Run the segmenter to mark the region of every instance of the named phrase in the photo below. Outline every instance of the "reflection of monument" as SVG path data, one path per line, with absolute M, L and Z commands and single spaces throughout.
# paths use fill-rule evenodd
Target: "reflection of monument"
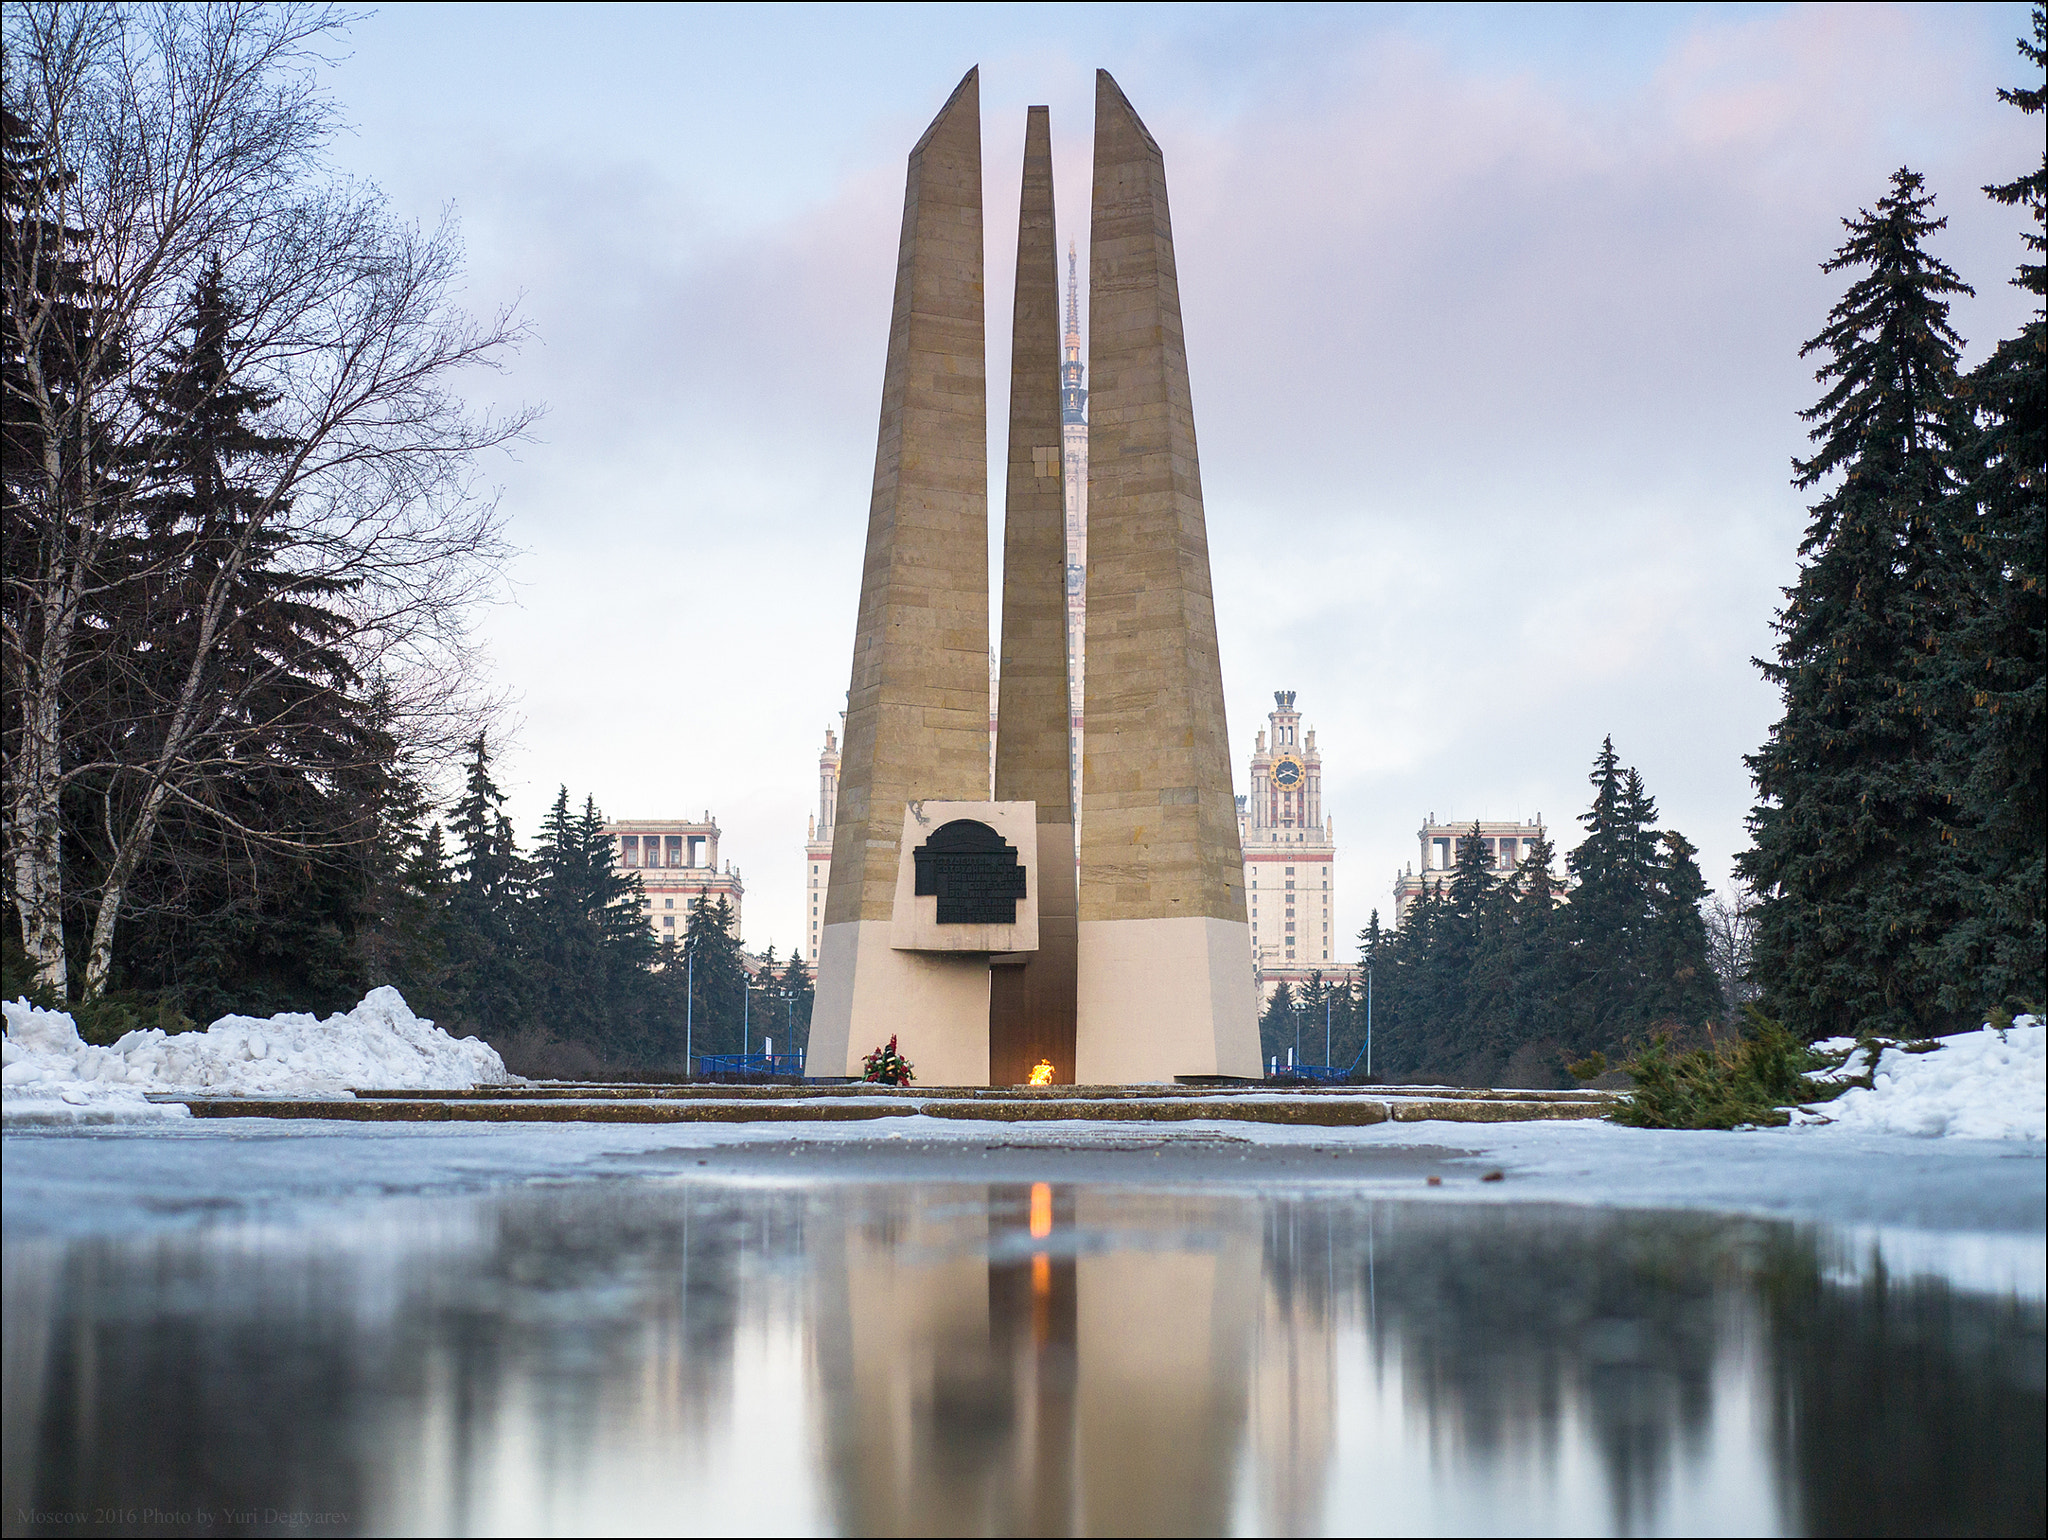
M 1239 1201 L 1038 1184 L 952 1187 L 938 1206 L 909 1186 L 862 1200 L 888 1206 L 887 1221 L 843 1226 L 844 1253 L 816 1265 L 813 1350 L 838 1527 L 848 1533 L 1197 1534 L 1229 1530 L 1242 1470 L 1250 1385 L 1265 1383 L 1255 1362 L 1263 1331 L 1268 1355 L 1289 1347 L 1261 1317 L 1262 1255 L 1255 1209 Z M 1149 1231 L 1150 1245 L 1075 1251 L 1074 1233 L 1115 1234 Z M 1327 1406 L 1304 1409 L 1319 1428 L 1329 1426 Z M 1307 1389 L 1328 1396 L 1326 1380 Z
M 999 717 L 992 801 L 987 756 L 986 403 L 978 73 L 971 70 L 911 153 L 832 849 L 821 933 L 810 1065 L 853 1074 L 865 1052 L 894 1034 L 927 1083 L 1014 1083 L 1045 1056 L 1060 1082 L 1155 1080 L 1178 1074 L 1258 1074 L 1256 1014 L 1200 486 L 1161 152 L 1112 79 L 1098 71 L 1090 308 L 1096 447 L 1089 457 L 1087 746 L 1081 776 L 1090 815 L 1074 893 L 1069 588 L 1069 472 L 1048 113 L 1029 109 L 1020 215 L 1008 456 Z M 1013 925 L 945 918 L 916 878 L 916 849 L 949 829 L 948 882 L 977 887 L 1010 881 L 996 859 L 1012 849 L 1026 880 Z

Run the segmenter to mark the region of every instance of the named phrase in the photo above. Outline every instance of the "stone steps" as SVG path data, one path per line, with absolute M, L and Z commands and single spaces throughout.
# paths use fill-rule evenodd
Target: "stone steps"
M 1220 1095 L 1115 1088 L 1096 1095 L 1024 1094 L 965 1090 L 917 1093 L 865 1086 L 860 1096 L 816 1096 L 795 1088 L 591 1087 L 480 1088 L 467 1092 L 370 1091 L 353 1099 L 183 1096 L 156 1096 L 151 1100 L 182 1103 L 201 1117 L 315 1118 L 354 1121 L 406 1121 L 803 1123 L 880 1120 L 921 1115 L 952 1120 L 1002 1122 L 1155 1122 L 1211 1120 L 1303 1126 L 1362 1126 L 1388 1121 L 1488 1122 L 1600 1118 L 1613 1108 L 1615 1097 L 1599 1093 L 1292 1094 Z M 695 1094 L 714 1089 L 723 1094 L 739 1088 L 792 1093 L 749 1097 Z
M 1218 1100 L 1282 1097 L 1294 1099 L 1354 1098 L 1560 1102 L 1611 1105 L 1619 1093 L 1586 1090 L 1478 1089 L 1436 1086 L 1344 1086 L 1271 1090 L 1254 1083 L 1223 1088 L 1158 1085 L 1109 1085 L 1033 1087 L 897 1087 L 860 1083 L 821 1085 L 632 1084 L 628 1083 L 542 1081 L 455 1089 L 360 1088 L 353 1095 L 366 1099 L 441 1100 L 617 1100 L 810 1101 L 850 1098 L 914 1101 L 967 1100 L 979 1102 Z

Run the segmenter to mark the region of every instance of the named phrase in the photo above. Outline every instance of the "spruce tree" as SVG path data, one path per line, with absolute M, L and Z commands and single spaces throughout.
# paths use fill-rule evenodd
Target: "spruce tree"
M 1642 975 L 1638 953 L 1648 906 L 1648 823 L 1656 813 L 1634 771 L 1621 765 L 1610 735 L 1604 738 L 1589 778 L 1595 794 L 1588 812 L 1579 816 L 1587 835 L 1566 859 L 1577 884 L 1571 893 L 1568 916 L 1577 987 L 1566 1029 L 1568 1050 L 1574 1055 L 1609 1046 L 1634 1022 Z
M 1295 1026 L 1294 1017 L 1295 995 L 1289 983 L 1283 979 L 1277 986 L 1261 1017 L 1260 1030 L 1262 1057 L 1270 1065 L 1276 1058 L 1284 1070 L 1289 1052 L 1293 1046 Z
M 807 1053 L 814 989 L 812 978 L 799 952 L 793 949 L 777 983 L 785 1001 L 784 1019 L 785 1029 L 790 1033 L 789 1052 Z
M 1638 1022 L 1651 1025 L 1667 1023 L 1682 1027 L 1704 1026 L 1721 1016 L 1723 1008 L 1719 980 L 1712 967 L 1702 906 L 1710 891 L 1697 866 L 1697 849 L 1677 831 L 1663 831 L 1651 881 L 1643 999 L 1634 1013 Z
M 1375 1054 L 1387 1074 L 1413 1074 L 1445 1071 L 1452 1050 L 1439 1025 L 1438 1006 L 1447 996 L 1442 940 L 1450 901 L 1439 884 L 1427 883 L 1409 904 L 1384 953 L 1377 980 Z
M 1927 661 L 1954 628 L 1955 569 L 1964 559 L 1953 525 L 1957 459 L 1964 426 L 1955 395 L 1959 339 L 1947 322 L 1951 296 L 1972 292 L 1925 244 L 1942 227 L 1919 175 L 1902 168 L 1877 206 L 1843 222 L 1849 237 L 1822 268 L 1859 273 L 1802 355 L 1821 354 L 1824 397 L 1806 413 L 1817 452 L 1795 463 L 1795 486 L 1825 489 L 1800 547 L 1801 571 L 1777 620 L 1778 658 L 1758 665 L 1782 693 L 1783 713 L 1760 752 L 1747 758 L 1759 792 L 1739 870 L 1761 897 L 1754 966 L 1769 1011 L 1809 1037 L 1870 1032 L 1918 1036 L 1958 1024 L 1963 1016 L 1945 1003 L 1938 953 L 1962 906 L 1950 828 L 1958 814 L 1940 716 L 1926 693 Z
M 528 924 L 528 868 L 517 848 L 510 821 L 503 810 L 504 796 L 490 774 L 490 755 L 484 734 L 471 741 L 463 795 L 450 809 L 450 822 L 459 845 L 449 911 L 447 993 L 453 1015 L 490 1037 L 502 1038 L 528 1024 L 535 1017 L 525 947 Z
M 545 1005 L 544 1021 L 556 1035 L 584 1045 L 606 1063 L 643 1064 L 667 1051 L 651 1018 L 657 945 L 647 923 L 640 875 L 620 869 L 613 857 L 613 843 L 593 797 L 572 813 L 567 787 L 562 786 L 545 820 L 532 860 L 532 892 L 527 949 L 535 993 Z
M 2048 362 L 2048 227 L 2048 148 L 2027 176 L 1983 189 L 1996 203 L 2024 208 L 2031 226 L 2023 236 L 2035 260 L 2022 262 L 2013 283 L 2034 299 L 2034 313 L 2016 337 L 2005 339 L 1964 383 L 1963 395 L 1976 420 L 1963 454 L 1965 480 L 1959 517 L 1977 560 L 1957 601 L 1959 622 L 1932 670 L 1954 739 L 1948 757 L 1960 765 L 1959 813 L 1951 829 L 1967 867 L 1968 895 L 1941 949 L 1941 973 L 1956 992 L 1943 1003 L 1973 1009 L 2038 1007 L 2048 994 L 2043 972 L 2048 943 L 2043 914 L 2048 817 L 2044 817 L 2044 763 L 2048 763 L 2048 646 L 2044 646 L 2044 615 L 2048 615 Z M 1997 94 L 2029 117 L 2043 113 L 2041 74 L 2048 61 L 2048 14 L 2038 5 L 2032 12 L 2033 37 L 2017 44 L 2037 83 Z
M 1509 1052 L 1531 1043 L 1560 1038 L 1565 1029 L 1567 1008 L 1576 984 L 1566 925 L 1559 908 L 1564 885 L 1555 872 L 1556 848 L 1546 835 L 1529 842 L 1508 886 L 1508 936 L 1512 951 L 1510 1018 L 1514 1027 Z
M 1513 963 L 1507 928 L 1508 910 L 1494 864 L 1476 820 L 1470 832 L 1459 839 L 1450 889 L 1450 915 L 1444 930 L 1445 953 L 1442 960 L 1449 992 L 1441 1004 L 1445 1049 L 1461 1074 L 1478 1079 L 1490 1079 L 1507 1052 L 1512 1033 L 1508 1019 L 1512 1005 Z
M 619 867 L 615 858 L 612 836 L 606 831 L 606 820 L 592 797 L 588 796 L 576 822 L 575 837 L 581 848 L 580 870 L 585 904 L 605 948 L 618 967 L 643 972 L 655 963 L 656 942 L 645 918 L 645 890 L 640 874 Z
M 743 995 L 748 983 L 738 938 L 733 932 L 731 905 L 722 895 L 715 903 L 702 893 L 690 903 L 687 919 L 685 973 L 691 976 L 694 1053 L 699 1054 L 735 1054 L 742 1051 Z
M 398 864 L 384 841 L 391 797 L 403 797 L 388 689 L 360 680 L 349 655 L 344 583 L 293 570 L 266 486 L 274 463 L 299 446 L 257 426 L 276 399 L 236 374 L 238 312 L 217 259 L 192 288 L 180 342 L 137 394 L 142 430 L 121 467 L 136 518 L 133 533 L 108 542 L 94 616 L 100 647 L 78 671 L 75 693 L 91 706 L 73 723 L 71 742 L 109 769 L 75 784 L 74 797 L 92 804 L 71 847 L 74 888 L 100 891 L 105 920 L 124 982 L 170 990 L 195 1015 L 351 1005 L 365 981 L 356 938 L 371 922 L 371 886 Z M 195 763 L 177 754 L 176 794 L 158 808 L 165 745 L 194 716 L 207 720 L 214 750 Z
M 451 922 L 450 905 L 454 879 L 441 823 L 432 821 L 405 857 L 390 912 L 381 919 L 381 934 L 385 937 L 384 972 L 418 1014 L 438 1019 L 448 1013 L 446 990 Z

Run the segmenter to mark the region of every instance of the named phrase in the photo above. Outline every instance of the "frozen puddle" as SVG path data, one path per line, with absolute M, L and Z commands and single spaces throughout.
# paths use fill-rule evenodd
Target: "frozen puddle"
M 2039 1162 L 1861 1150 L 1859 1188 L 1887 1187 L 1893 1208 L 1866 1213 L 1814 1142 L 1629 1140 L 1627 1130 L 1521 1125 L 1462 1149 L 1468 1125 L 1361 1131 L 1336 1145 L 1223 1130 L 940 1131 L 893 1144 L 823 1132 L 797 1144 L 740 1130 L 321 1130 L 186 1124 L 171 1132 L 10 1136 L 5 1256 L 6 1500 L 10 1533 L 134 1531 L 130 1513 L 169 1533 L 244 1528 L 323 1533 L 1806 1533 L 2040 1532 L 2046 1525 Z M 1900 1225 L 1901 1203 L 1962 1213 L 1965 1190 L 1988 1206 L 1963 1233 Z M 1759 1197 L 1749 1213 L 1715 1211 L 1709 1166 Z M 1629 1182 L 1659 1210 L 1613 1201 Z M 1770 1191 L 1760 1172 L 1805 1167 Z

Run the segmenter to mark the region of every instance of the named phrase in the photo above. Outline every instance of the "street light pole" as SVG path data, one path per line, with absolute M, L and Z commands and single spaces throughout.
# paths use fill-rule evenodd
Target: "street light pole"
M 1368 986 L 1366 1036 L 1365 1048 L 1366 1054 L 1366 1071 L 1369 1084 L 1372 1076 L 1371 1063 L 1372 1023 L 1372 978 L 1373 974 L 1372 961 L 1368 958 Z

